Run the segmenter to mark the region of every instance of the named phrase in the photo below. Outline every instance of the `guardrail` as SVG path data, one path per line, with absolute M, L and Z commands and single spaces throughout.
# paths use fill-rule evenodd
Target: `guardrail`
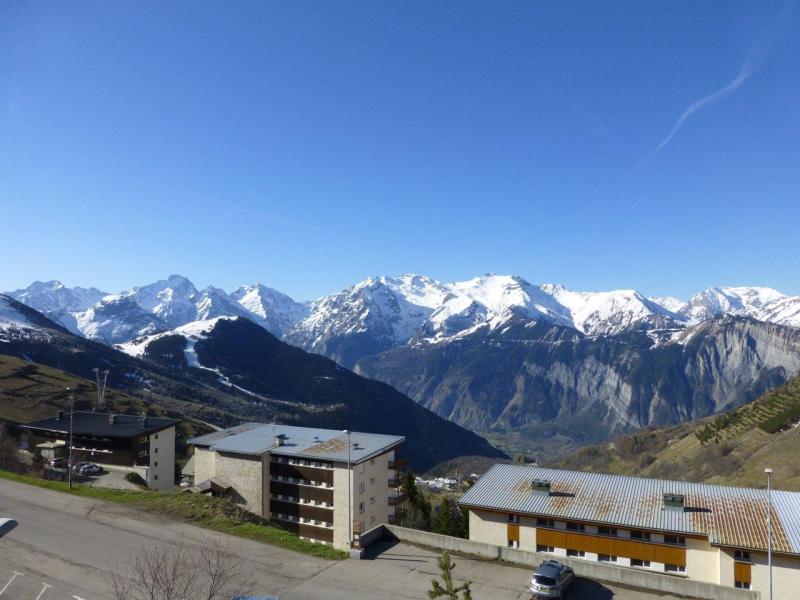
M 760 592 L 689 580 L 683 577 L 645 571 L 638 569 L 558 556 L 559 561 L 572 567 L 577 576 L 659 592 L 703 600 L 761 600 Z M 492 560 L 499 560 L 533 568 L 545 560 L 552 559 L 552 555 L 544 554 L 484 543 L 392 525 L 382 524 L 362 534 L 360 538 L 362 547 L 367 547 L 381 539 L 389 538 L 438 550 L 445 550 Z

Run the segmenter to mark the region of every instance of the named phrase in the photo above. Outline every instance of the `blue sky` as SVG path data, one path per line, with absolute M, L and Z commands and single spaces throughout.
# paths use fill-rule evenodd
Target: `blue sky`
M 12 289 L 42 278 L 114 291 L 176 273 L 227 289 L 258 280 L 302 300 L 335 291 L 369 275 L 421 272 L 447 281 L 489 272 L 520 274 L 533 282 L 560 282 L 574 289 L 637 288 L 648 294 L 688 295 L 711 285 L 766 285 L 800 295 L 800 11 L 788 2 L 435 2 L 164 2 L 0 3 L 0 289 Z

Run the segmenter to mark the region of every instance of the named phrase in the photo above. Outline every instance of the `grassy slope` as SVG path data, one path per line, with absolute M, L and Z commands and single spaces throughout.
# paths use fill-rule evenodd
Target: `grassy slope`
M 800 446 L 800 388 L 800 377 L 752 402 L 729 413 L 669 428 L 648 430 L 620 438 L 609 444 L 584 448 L 560 463 L 561 467 L 576 469 L 755 487 L 765 487 L 764 467 L 773 467 L 775 488 L 800 491 Z
M 264 520 L 240 509 L 226 500 L 199 494 L 184 494 L 177 492 L 132 491 L 114 490 L 76 485 L 71 492 L 66 483 L 46 480 L 0 471 L 0 478 L 74 495 L 125 504 L 137 509 L 165 516 L 224 533 L 246 538 L 327 559 L 339 559 L 348 557 L 345 552 L 303 540 L 293 534 L 270 525 Z

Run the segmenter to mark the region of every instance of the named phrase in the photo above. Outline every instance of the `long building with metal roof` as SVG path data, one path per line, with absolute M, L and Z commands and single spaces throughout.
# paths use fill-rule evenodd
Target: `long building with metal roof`
M 247 510 L 275 521 L 304 538 L 346 549 L 357 542 L 360 533 L 381 523 L 392 522 L 397 501 L 396 450 L 405 438 L 397 436 L 261 423 L 247 423 L 188 440 L 194 448 L 194 491 L 227 497 Z
M 765 591 L 768 586 L 768 550 L 772 553 L 773 583 L 789 592 L 800 586 L 800 493 L 705 484 L 543 468 L 521 465 L 499 464 L 492 467 L 458 502 L 470 511 L 470 539 L 546 553 L 614 563 L 620 566 L 653 570 L 707 582 Z

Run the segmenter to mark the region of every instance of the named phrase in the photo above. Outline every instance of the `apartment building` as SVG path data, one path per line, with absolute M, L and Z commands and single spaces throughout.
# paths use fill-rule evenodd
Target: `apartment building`
M 226 497 L 251 512 L 278 522 L 283 527 L 306 539 L 346 549 L 351 539 L 379 524 L 393 522 L 398 498 L 396 467 L 396 450 L 405 438 L 396 436 L 258 423 L 245 424 L 191 439 L 188 443 L 194 447 L 194 480 L 196 490 Z
M 549 469 L 519 465 L 498 464 L 492 467 L 458 502 L 469 511 L 470 540 L 560 556 L 611 563 L 623 567 L 643 569 L 710 583 L 767 592 L 769 584 L 767 515 L 771 514 L 773 590 L 775 599 L 797 598 L 800 587 L 800 492 L 772 491 L 771 511 L 766 490 Z
M 29 447 L 37 446 L 50 452 L 49 456 L 67 456 L 69 435 L 72 428 L 72 449 L 74 462 L 89 461 L 111 469 L 129 470 L 138 473 L 151 489 L 167 491 L 175 487 L 175 443 L 177 420 L 169 418 L 118 414 L 88 411 L 76 411 L 71 414 L 60 410 L 54 417 L 39 420 L 22 426 L 29 438 Z

